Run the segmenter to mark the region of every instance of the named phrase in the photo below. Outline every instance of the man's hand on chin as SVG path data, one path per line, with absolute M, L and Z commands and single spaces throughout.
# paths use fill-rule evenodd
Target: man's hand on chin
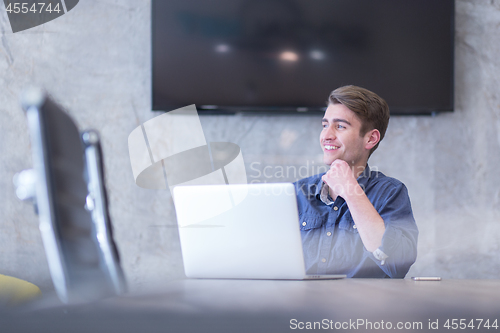
M 360 188 L 356 179 L 353 174 L 353 171 L 350 166 L 347 162 L 343 160 L 337 159 L 331 165 L 330 169 L 322 176 L 322 180 L 329 186 L 330 190 L 330 195 L 334 200 L 338 195 L 347 200 L 347 196 L 348 196 L 353 194 Z

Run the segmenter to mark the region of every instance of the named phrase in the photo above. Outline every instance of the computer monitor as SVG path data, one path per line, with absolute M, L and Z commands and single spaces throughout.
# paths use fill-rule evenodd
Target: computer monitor
M 34 182 L 34 197 L 40 221 L 40 229 L 52 279 L 59 298 L 65 303 L 87 301 L 93 300 L 120 293 L 125 290 L 125 283 L 119 262 L 118 253 L 112 237 L 102 173 L 102 156 L 95 132 L 86 132 L 90 139 L 83 141 L 75 124 L 69 116 L 40 89 L 30 89 L 22 96 L 22 103 L 26 113 L 32 146 L 34 169 L 30 173 Z M 25 182 L 17 187 L 19 193 L 28 193 L 31 191 L 19 191 L 19 187 L 28 187 Z M 93 202 L 93 207 L 89 207 L 89 202 Z

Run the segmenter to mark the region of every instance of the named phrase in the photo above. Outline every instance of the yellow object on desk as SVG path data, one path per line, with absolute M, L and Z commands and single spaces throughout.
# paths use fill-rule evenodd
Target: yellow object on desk
M 16 278 L 0 274 L 0 305 L 18 305 L 26 302 L 37 297 L 41 296 L 41 292 L 39 288 L 35 285 L 29 282 Z

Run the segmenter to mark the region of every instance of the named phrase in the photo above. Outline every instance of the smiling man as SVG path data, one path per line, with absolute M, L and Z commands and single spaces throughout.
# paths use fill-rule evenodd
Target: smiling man
M 331 168 L 325 173 L 302 179 L 295 183 L 296 187 L 301 230 L 307 274 L 345 274 L 349 277 L 389 278 L 404 278 L 416 258 L 418 230 L 413 215 L 407 190 L 404 184 L 379 172 L 371 170 L 367 163 L 370 156 L 384 137 L 389 121 L 389 109 L 387 103 L 373 92 L 356 86 L 344 86 L 333 91 L 329 97 L 329 104 L 323 117 L 320 138 L 324 161 Z

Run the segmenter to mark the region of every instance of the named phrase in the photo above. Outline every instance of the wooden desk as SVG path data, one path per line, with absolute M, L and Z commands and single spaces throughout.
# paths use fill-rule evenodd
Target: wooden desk
M 81 332 L 138 332 L 169 332 L 171 328 L 176 332 L 244 332 L 278 332 L 307 331 L 307 325 L 316 325 L 317 330 L 332 329 L 356 330 L 377 329 L 383 331 L 389 328 L 395 332 L 400 325 L 400 331 L 437 331 L 428 327 L 437 325 L 438 331 L 472 331 L 470 327 L 464 330 L 459 328 L 461 318 L 462 324 L 474 324 L 474 331 L 500 332 L 500 328 L 485 329 L 484 324 L 488 318 L 491 326 L 496 319 L 500 325 L 500 280 L 445 280 L 438 282 L 424 281 L 377 279 L 347 279 L 341 280 L 306 281 L 212 280 L 184 280 L 169 282 L 156 294 L 134 295 L 109 299 L 93 304 L 38 310 L 34 312 L 33 326 L 42 319 L 53 332 L 75 332 L 73 323 L 85 322 L 89 329 Z M 457 329 L 452 329 L 452 319 L 456 319 Z M 450 330 L 443 327 L 449 319 Z M 22 331 L 23 327 L 17 327 L 16 332 Z M 483 320 L 478 330 L 479 319 Z

